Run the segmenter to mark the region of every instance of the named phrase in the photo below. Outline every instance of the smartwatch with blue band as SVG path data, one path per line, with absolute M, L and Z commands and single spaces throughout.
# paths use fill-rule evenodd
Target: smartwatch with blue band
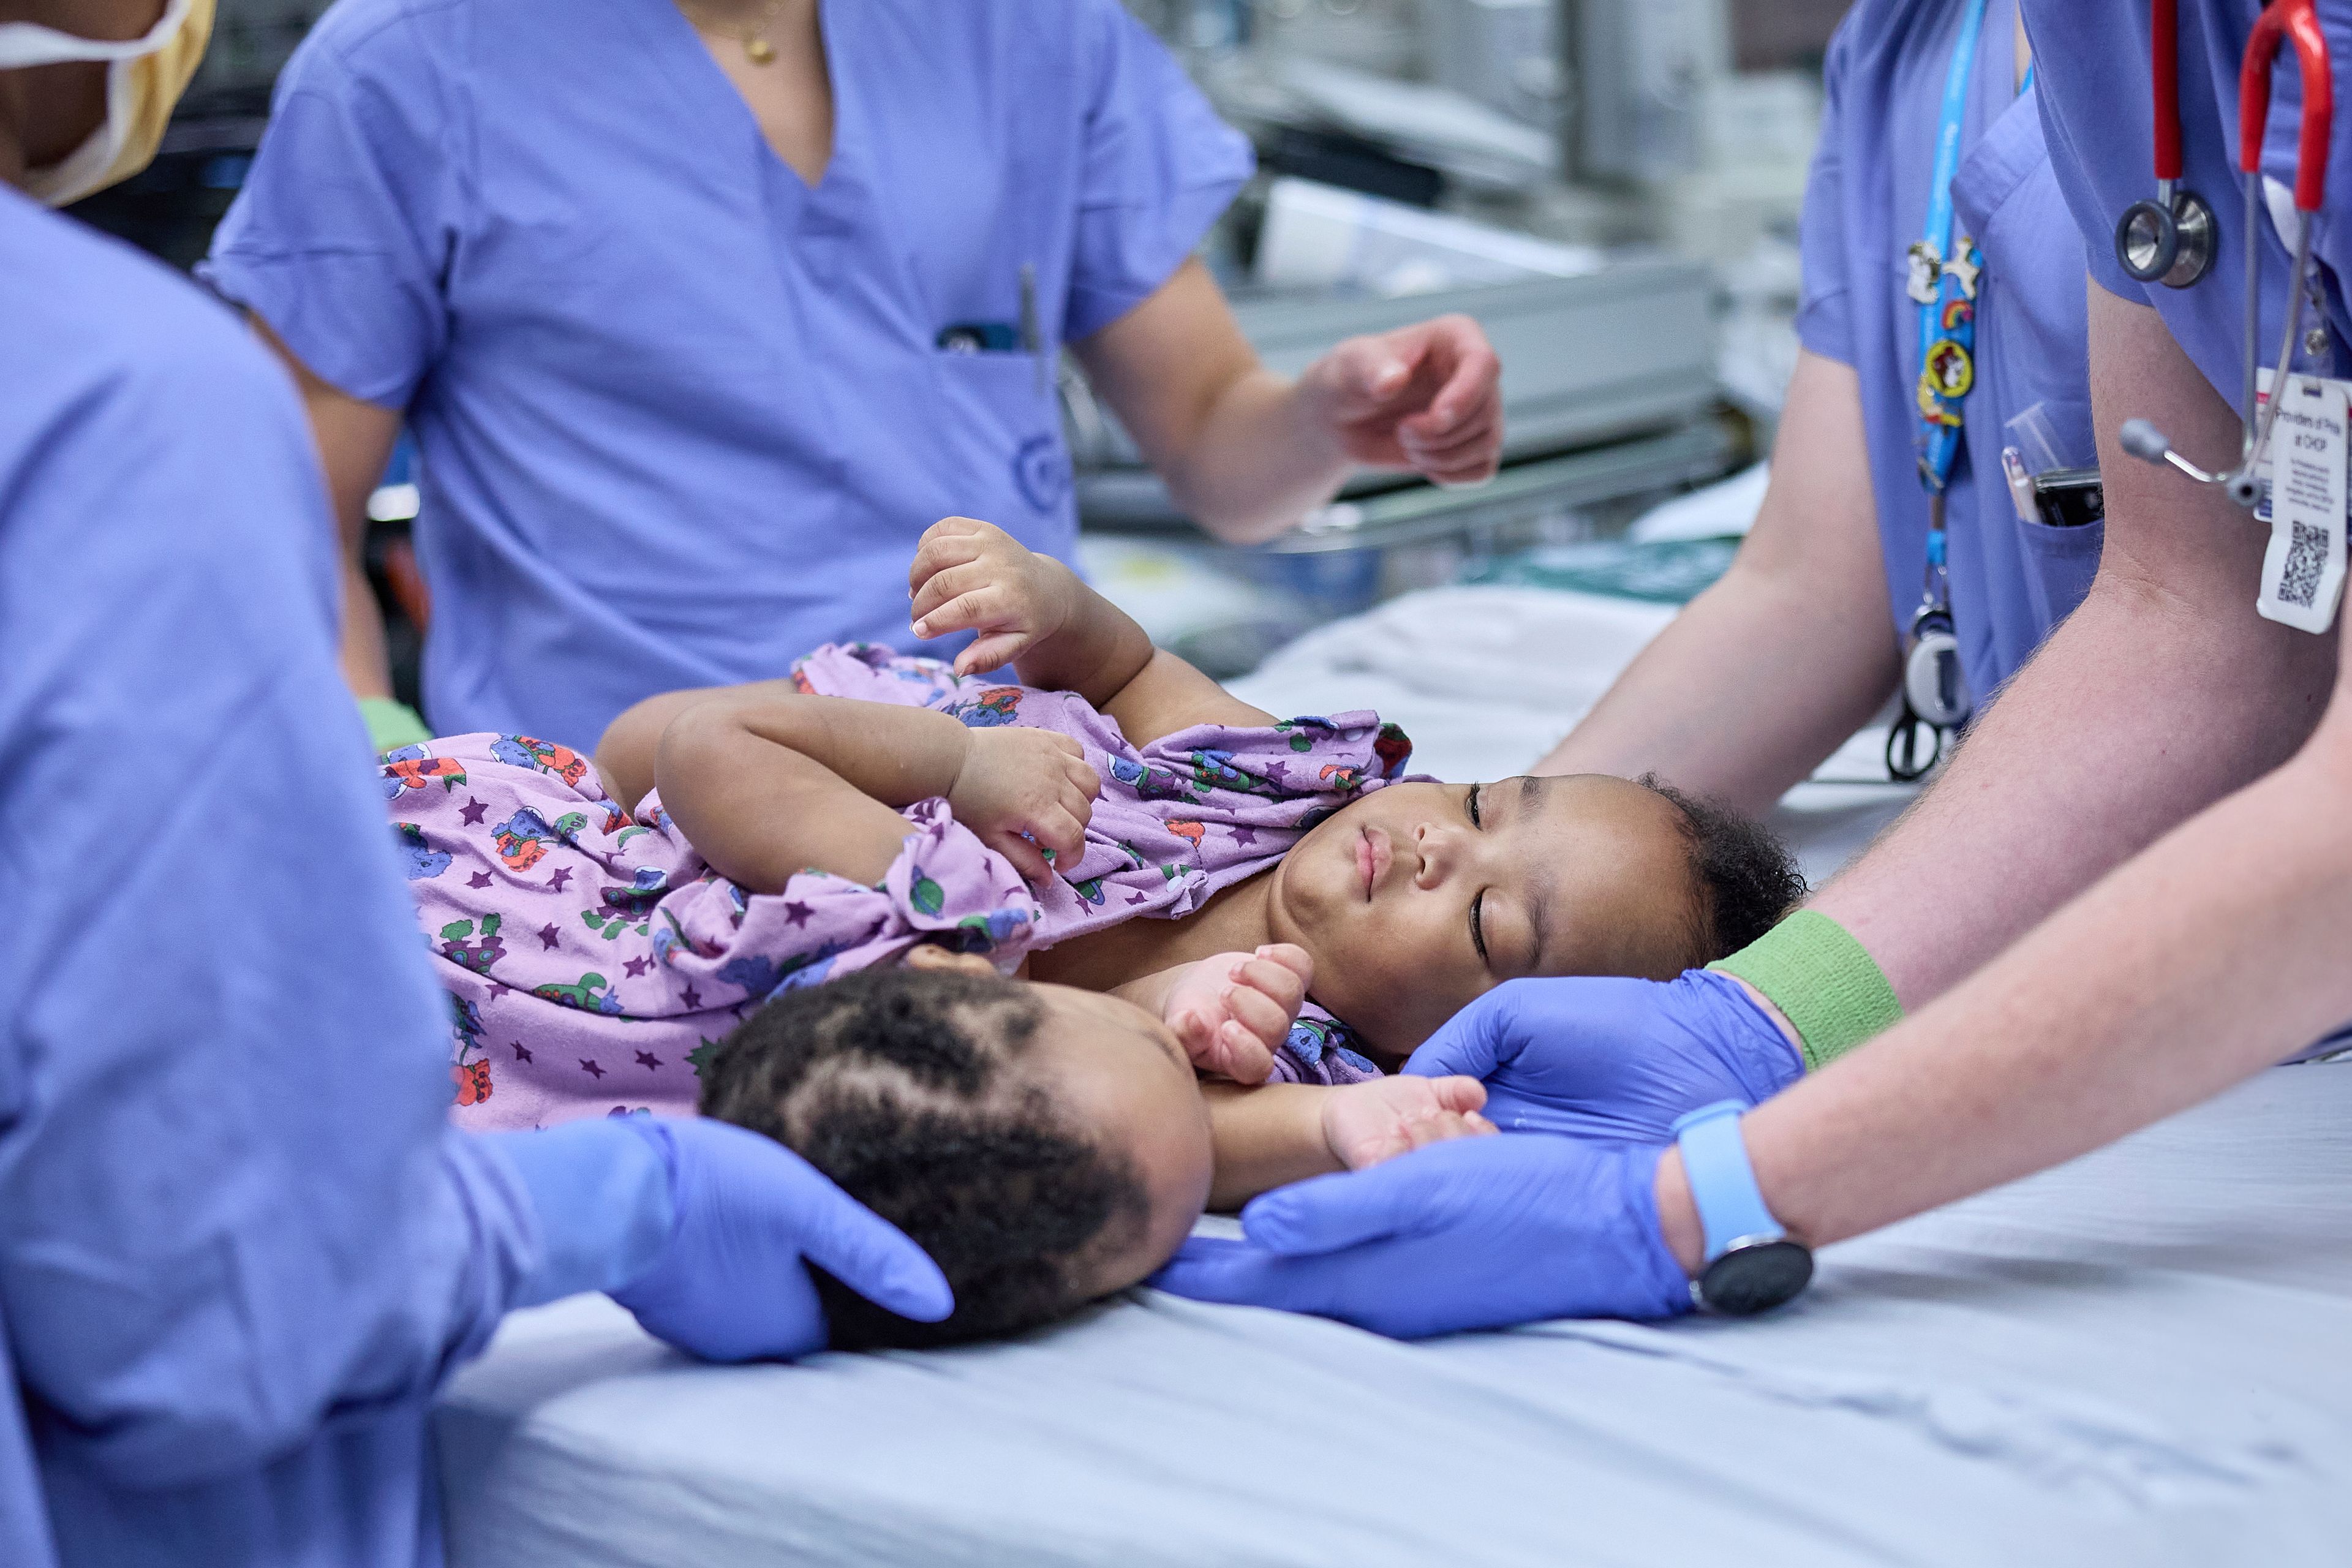
M 1749 1315 L 1780 1306 L 1803 1290 L 1814 1268 L 1811 1249 L 1789 1236 L 1767 1206 L 1756 1184 L 1738 1122 L 1748 1105 L 1727 1100 L 1691 1111 L 1673 1124 L 1686 1182 L 1703 1229 L 1705 1263 L 1691 1287 L 1694 1302 L 1706 1310 L 1728 1315 Z

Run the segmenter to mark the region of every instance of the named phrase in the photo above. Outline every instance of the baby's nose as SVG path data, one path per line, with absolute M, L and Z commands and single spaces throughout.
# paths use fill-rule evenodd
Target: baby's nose
M 1443 884 L 1457 857 L 1454 837 L 1444 825 L 1424 822 L 1413 828 L 1413 842 L 1420 862 L 1413 878 L 1414 885 L 1423 890 L 1432 889 Z

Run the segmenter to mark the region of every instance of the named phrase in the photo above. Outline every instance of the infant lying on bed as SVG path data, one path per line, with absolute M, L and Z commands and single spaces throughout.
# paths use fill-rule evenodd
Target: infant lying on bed
M 460 1121 L 505 1127 L 639 1109 L 715 1111 L 779 1133 L 948 1261 L 961 1247 L 1058 1284 L 1005 1305 L 965 1270 L 949 1338 L 1018 1327 L 1134 1280 L 1162 1258 L 1202 1205 L 1485 1127 L 1475 1082 L 1380 1077 L 1470 999 L 1516 974 L 1672 974 L 1745 944 L 1801 890 L 1783 852 L 1755 826 L 1651 786 L 1596 776 L 1484 786 L 1401 780 L 1409 746 L 1370 712 L 1275 721 L 1170 656 L 1065 570 L 986 525 L 955 519 L 927 534 L 913 571 L 919 633 L 981 630 L 954 669 L 869 648 L 820 650 L 786 681 L 654 698 L 614 723 L 595 760 L 523 737 L 469 736 L 389 755 L 383 774 L 429 939 L 453 997 Z M 1024 1252 L 1044 1192 L 1067 1178 L 1095 1197 L 1045 1206 L 1094 1219 Z M 902 962 L 837 994 L 813 982 Z M 973 679 L 1017 657 L 1025 686 Z M 1195 1087 L 1178 1064 L 1234 1081 Z M 894 1151 L 851 1170 L 852 1150 Z M 729 1047 L 717 1041 L 769 1002 Z

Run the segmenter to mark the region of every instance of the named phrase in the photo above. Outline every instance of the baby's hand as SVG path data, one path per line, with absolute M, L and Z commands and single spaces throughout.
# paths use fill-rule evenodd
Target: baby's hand
M 1322 1098 L 1322 1123 L 1325 1139 L 1333 1155 L 1349 1169 L 1360 1169 L 1434 1142 L 1462 1137 L 1492 1134 L 1499 1130 L 1479 1112 L 1486 1100 L 1485 1088 L 1477 1079 L 1465 1076 L 1433 1078 L 1398 1076 L 1336 1088 Z
M 909 573 L 912 630 L 925 639 L 970 629 L 980 634 L 954 660 L 957 674 L 967 675 L 998 668 L 1062 629 L 1077 599 L 1077 581 L 1061 563 L 1034 554 L 1001 529 L 973 519 L 951 517 L 934 524 L 921 539 Z
M 966 757 L 946 797 L 953 817 L 1003 857 L 1031 883 L 1043 882 L 1055 873 L 1043 850 L 1050 850 L 1066 865 L 1075 865 L 1084 850 L 1084 832 L 1102 783 L 1076 739 L 1050 731 L 1008 726 L 967 730 Z
M 1303 948 L 1279 942 L 1257 948 L 1254 953 L 1228 952 L 1195 962 L 1170 989 L 1163 1005 L 1162 1018 L 1176 1034 L 1195 1068 L 1249 1086 L 1264 1082 L 1272 1069 L 1274 1050 L 1283 1043 L 1304 1002 L 1312 978 L 1312 961 Z

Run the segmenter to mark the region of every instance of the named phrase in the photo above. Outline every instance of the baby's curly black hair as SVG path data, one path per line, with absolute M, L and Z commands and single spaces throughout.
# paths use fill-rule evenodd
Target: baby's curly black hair
M 1789 849 L 1761 823 L 1711 800 L 1691 795 L 1647 773 L 1635 781 L 1668 801 L 1679 809 L 1694 880 L 1701 890 L 1703 903 L 1694 921 L 1693 944 L 1696 968 L 1732 954 L 1764 934 L 1803 899 L 1808 888 Z
M 925 1248 L 941 1268 L 955 1293 L 955 1312 L 940 1324 L 922 1324 L 877 1308 L 812 1265 L 836 1348 L 929 1347 L 1021 1331 L 1064 1315 L 1083 1302 L 1086 1260 L 1128 1244 L 1147 1222 L 1148 1198 L 1133 1168 L 1066 1124 L 1041 1087 L 1018 1082 L 1010 1068 L 1027 1049 L 1043 1018 L 1043 1007 L 1018 982 L 947 971 L 882 966 L 777 996 L 730 1035 L 702 1069 L 701 1111 L 776 1138 Z

